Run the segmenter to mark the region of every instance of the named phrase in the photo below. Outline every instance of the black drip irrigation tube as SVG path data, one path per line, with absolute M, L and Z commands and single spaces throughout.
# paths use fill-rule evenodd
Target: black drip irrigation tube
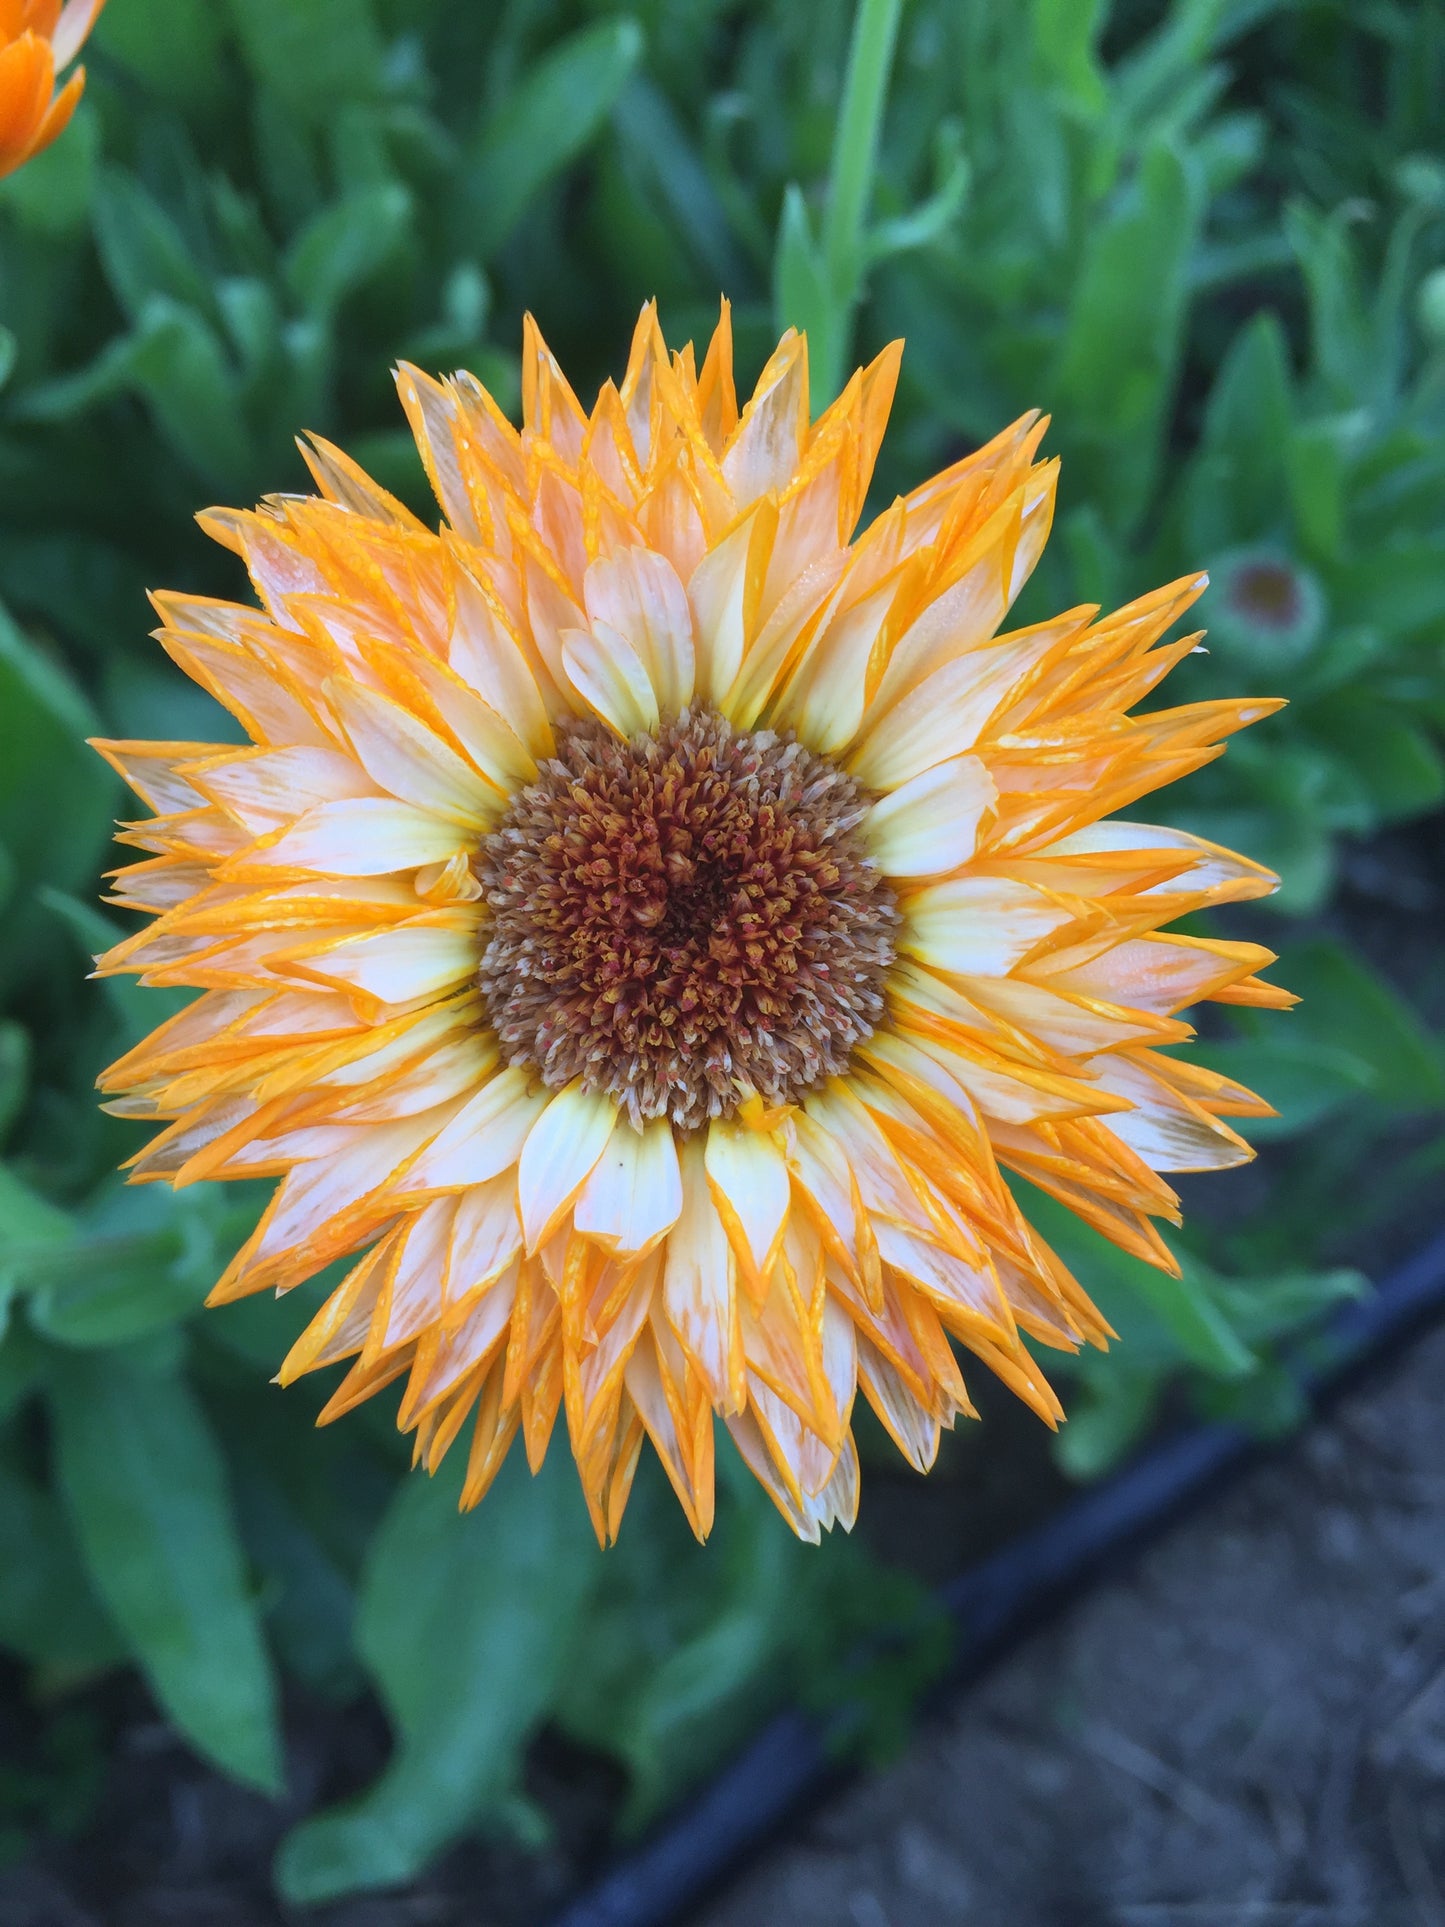
M 1260 1452 L 1259 1442 L 1233 1425 L 1206 1422 L 1166 1438 L 1144 1456 L 941 1589 L 939 1598 L 957 1627 L 958 1644 L 950 1682 L 955 1687 L 975 1675 L 1077 1582 L 1155 1529 Z M 612 1864 L 556 1917 L 552 1927 L 665 1927 L 777 1830 L 789 1813 L 841 1775 L 835 1742 L 847 1721 L 846 1711 L 827 1721 L 794 1710 L 777 1715 L 708 1786 L 639 1848 Z M 1388 1277 L 1368 1299 L 1345 1308 L 1294 1363 L 1294 1375 L 1305 1393 L 1315 1398 L 1340 1388 L 1346 1371 L 1387 1350 L 1445 1307 L 1445 1233 Z

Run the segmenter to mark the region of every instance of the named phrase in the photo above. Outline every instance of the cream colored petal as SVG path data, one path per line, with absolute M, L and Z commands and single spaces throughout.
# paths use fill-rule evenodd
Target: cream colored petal
M 380 1004 L 403 1005 L 440 994 L 468 980 L 477 967 L 477 939 L 474 915 L 468 920 L 458 914 L 442 912 L 412 923 L 390 927 L 320 950 L 310 950 L 294 966 L 298 972 L 359 992 Z
M 643 661 L 626 638 L 600 621 L 590 630 L 570 630 L 563 634 L 562 665 L 569 684 L 589 707 L 624 739 L 657 730 L 660 718 L 657 696 Z
M 260 836 L 294 823 L 310 809 L 329 802 L 377 796 L 377 786 L 355 759 L 338 751 L 309 746 L 298 746 L 259 753 L 242 753 L 227 761 L 214 763 L 195 771 L 195 780 L 204 787 L 205 799 L 221 804 L 251 835 Z
M 410 667 L 435 704 L 450 731 L 484 778 L 478 810 L 489 817 L 505 804 L 506 795 L 536 778 L 536 762 L 529 750 L 502 715 L 471 690 L 451 668 L 438 659 L 418 656 Z
M 105 0 L 66 0 L 51 38 L 55 72 L 59 73 L 77 54 L 88 35 Z
M 590 622 L 627 637 L 649 676 L 661 715 L 673 716 L 693 700 L 696 666 L 691 609 L 682 582 L 666 557 L 632 546 L 592 563 L 584 580 L 584 597 Z
M 1187 1172 L 1230 1168 L 1251 1160 L 1254 1152 L 1233 1130 L 1150 1073 L 1146 1061 L 1124 1051 L 1097 1058 L 1091 1065 L 1100 1085 L 1114 1095 L 1128 1100 L 1135 1108 L 1102 1118 L 1101 1122 L 1156 1172 Z
M 448 1314 L 487 1287 L 521 1254 L 523 1239 L 517 1208 L 515 1182 L 509 1166 L 490 1178 L 466 1188 L 458 1200 L 445 1281 Z
M 976 558 L 963 574 L 926 606 L 898 641 L 877 692 L 878 707 L 885 709 L 944 661 L 957 657 L 963 651 L 975 652 L 993 636 L 1043 550 L 1051 522 L 1058 471 L 1057 460 L 1033 469 L 1012 497 L 995 512 L 985 530 L 969 544 Z M 1034 632 L 1022 631 L 1016 635 L 1056 636 L 1065 629 L 1078 630 L 1091 611 L 1072 611 Z
M 237 860 L 248 868 L 298 869 L 338 877 L 381 876 L 445 860 L 468 843 L 468 832 L 456 822 L 410 804 L 383 798 L 361 797 L 314 806 L 274 842 L 262 849 L 244 851 Z
M 793 725 L 803 743 L 821 755 L 836 755 L 852 741 L 862 724 L 867 696 L 869 666 L 897 590 L 896 581 L 889 580 L 831 619 L 787 688 L 778 707 L 778 720 Z
M 865 1397 L 903 1455 L 918 1472 L 927 1473 L 936 1458 L 943 1430 L 936 1415 L 918 1403 L 898 1369 L 861 1332 L 858 1336 L 858 1380 Z
M 941 763 L 911 779 L 873 806 L 864 822 L 871 852 L 883 872 L 900 877 L 924 877 L 954 870 L 974 856 L 981 820 L 997 806 L 997 788 L 981 759 L 965 754 Z
M 722 462 L 723 475 L 740 509 L 765 493 L 781 489 L 795 476 L 808 432 L 808 366 L 806 342 L 792 330 L 787 331 L 768 362 L 745 409 Z
M 455 577 L 455 616 L 449 644 L 450 667 L 508 724 L 535 759 L 550 754 L 554 743 L 544 700 L 522 648 L 483 589 L 461 569 Z
M 763 565 L 767 527 L 761 509 L 743 518 L 701 560 L 688 581 L 687 590 L 693 617 L 697 661 L 696 684 L 699 698 L 719 705 L 734 684 L 742 665 L 753 601 Z
M 1195 858 L 1190 868 L 1139 893 L 1152 898 L 1178 892 L 1189 893 L 1226 886 L 1243 894 L 1265 896 L 1279 887 L 1276 874 L 1226 848 L 1179 829 L 1108 818 L 1069 835 L 1033 855 L 1041 857 L 1102 854 L 1120 851 L 1145 851 L 1157 848 L 1167 854 L 1185 852 Z
M 1072 920 L 1073 911 L 1019 882 L 991 877 L 965 877 L 927 886 L 906 900 L 899 948 L 935 968 L 956 975 L 1004 975 L 1044 938 Z
M 404 1189 L 407 1195 L 485 1185 L 489 1180 L 513 1169 L 533 1126 L 549 1101 L 546 1091 L 532 1089 L 529 1075 L 519 1067 L 502 1070 L 457 1113 L 405 1174 Z
M 370 1364 L 438 1322 L 443 1308 L 442 1284 L 455 1210 L 455 1199 L 445 1198 L 428 1203 L 407 1225 L 399 1257 L 392 1264 L 362 1356 Z
M 376 691 L 343 677 L 325 683 L 326 695 L 364 767 L 378 785 L 398 799 L 476 830 L 488 819 L 491 788 L 428 727 L 402 707 Z
M 552 1098 L 530 1131 L 520 1159 L 518 1175 L 519 1207 L 530 1253 L 546 1242 L 578 1195 L 606 1147 L 616 1119 L 616 1104 L 606 1095 L 584 1091 L 580 1080 L 576 1080 Z
M 707 1182 L 702 1137 L 695 1133 L 680 1148 L 680 1174 L 683 1196 L 682 1210 L 666 1244 L 663 1284 L 663 1304 L 667 1319 L 705 1383 L 714 1407 L 723 1412 L 739 1409 L 745 1396 L 735 1277 L 735 1258 Z
M 665 1118 L 654 1119 L 640 1132 L 624 1117 L 619 1117 L 603 1154 L 582 1189 L 575 1206 L 574 1221 L 577 1230 L 604 1242 L 621 1257 L 648 1250 L 676 1221 L 682 1208 L 683 1196 L 677 1150 L 670 1122 Z
M 789 1211 L 790 1187 L 784 1155 L 770 1132 L 755 1131 L 734 1118 L 713 1120 L 708 1130 L 705 1165 L 710 1191 L 744 1274 L 756 1284 L 764 1280 L 781 1245 Z
M 973 748 L 985 726 L 1032 670 L 1069 634 L 1081 626 L 1075 617 L 1039 631 L 1029 631 L 950 657 L 888 708 L 876 702 L 858 747 L 847 761 L 851 772 L 866 786 L 886 793 L 939 762 Z

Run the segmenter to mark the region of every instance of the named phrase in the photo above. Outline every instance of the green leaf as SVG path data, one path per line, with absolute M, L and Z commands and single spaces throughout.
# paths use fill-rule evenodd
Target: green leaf
M 535 1482 L 515 1451 L 480 1508 L 464 1516 L 456 1512 L 457 1477 L 447 1468 L 432 1482 L 416 1477 L 405 1481 L 370 1550 L 358 1614 L 357 1645 L 397 1728 L 397 1753 L 383 1775 L 357 1802 L 306 1821 L 284 1843 L 277 1865 L 278 1884 L 291 1903 L 313 1904 L 348 1891 L 401 1884 L 413 1878 L 437 1850 L 513 1787 L 526 1738 L 549 1704 L 600 1564 L 568 1466 L 555 1453 Z
M 125 368 L 129 382 L 145 396 L 166 440 L 200 475 L 244 492 L 256 465 L 252 440 L 242 413 L 238 377 L 217 333 L 197 311 L 160 294 L 148 298 L 130 345 Z
M 1296 1135 L 1373 1091 L 1376 1081 L 1373 1066 L 1344 1042 L 1336 1043 L 1311 1034 L 1287 1035 L 1273 1029 L 1268 1035 L 1227 1043 L 1206 1042 L 1191 1048 L 1190 1057 L 1256 1091 L 1280 1113 L 1277 1118 L 1250 1118 L 1247 1129 L 1252 1142 Z
M 1284 453 L 1290 430 L 1292 398 L 1288 347 L 1278 317 L 1266 312 L 1255 317 L 1237 336 L 1214 383 L 1207 406 L 1200 449 L 1193 466 L 1190 487 L 1195 506 L 1193 537 L 1210 551 L 1240 540 L 1267 536 L 1279 526 L 1284 488 Z M 1199 500 L 1207 480 L 1211 501 L 1207 514 Z
M 58 1474 L 92 1581 L 167 1712 L 197 1749 L 236 1778 L 269 1793 L 280 1789 L 281 1765 L 275 1684 L 249 1588 L 219 1452 L 200 1408 L 180 1379 L 144 1372 L 116 1352 L 58 1357 L 50 1379 Z
M 158 294 L 214 320 L 215 308 L 209 284 L 179 228 L 136 178 L 118 167 L 106 168 L 94 198 L 93 221 L 99 253 L 116 300 L 132 322 L 140 322 L 149 300 Z
M 57 662 L 40 653 L 0 608 L 0 840 L 13 863 L 22 892 L 42 881 L 65 887 L 88 879 L 109 836 L 116 786 L 113 775 L 83 740 L 97 728 L 90 706 Z M 0 929 L 0 984 L 32 966 L 36 914 L 31 904 L 22 902 L 19 914 L 9 913 Z
M 107 1347 L 149 1334 L 199 1310 L 221 1267 L 211 1224 L 215 1209 L 209 1196 L 192 1192 L 174 1193 L 160 1186 L 130 1187 L 116 1182 L 77 1217 L 75 1240 L 64 1248 L 38 1252 L 12 1266 L 17 1285 L 32 1292 L 27 1309 L 31 1325 L 54 1342 L 77 1347 Z
M 552 48 L 515 83 L 479 132 L 464 183 L 456 242 L 485 261 L 506 241 L 539 191 L 590 144 L 604 124 L 641 55 L 644 37 L 636 21 L 625 16 L 577 31 Z
M 851 323 L 851 302 L 832 288 L 819 240 L 815 236 L 802 189 L 791 183 L 785 191 L 774 260 L 774 322 L 780 333 L 791 327 L 808 336 L 810 359 L 826 369 L 838 367 Z
M 1130 1369 L 1125 1357 L 1098 1358 L 1091 1354 L 1076 1390 L 1067 1401 L 1067 1420 L 1058 1433 L 1053 1449 L 1057 1461 L 1070 1476 L 1083 1482 L 1098 1479 L 1114 1468 L 1147 1434 L 1155 1418 L 1164 1383 L 1157 1371 Z
M 71 1216 L 33 1190 L 11 1167 L 0 1164 L 0 1284 L 13 1285 L 21 1268 L 33 1255 L 67 1245 L 74 1234 L 74 1224 Z
M 1175 1250 L 1182 1274 L 1177 1278 L 1122 1251 L 1099 1235 L 1053 1198 L 1016 1179 L 1026 1215 L 1059 1250 L 1109 1320 L 1123 1335 L 1134 1357 L 1139 1354 L 1132 1328 L 1137 1307 L 1143 1307 L 1155 1329 L 1155 1347 L 1161 1337 L 1167 1342 L 1154 1354 L 1161 1363 L 1190 1363 L 1218 1378 L 1240 1378 L 1255 1369 L 1257 1358 L 1234 1329 L 1215 1294 L 1213 1276 L 1207 1267 L 1189 1251 Z
M 1089 480 L 1116 527 L 1129 527 L 1147 501 L 1153 482 L 1181 343 L 1189 257 L 1197 232 L 1198 210 L 1185 165 L 1173 147 L 1160 141 L 1149 148 L 1136 178 L 1123 190 L 1109 214 L 1092 230 L 1071 296 L 1056 368 L 1044 391 L 1090 459 Z
M 412 201 L 408 190 L 397 182 L 352 192 L 317 215 L 296 238 L 283 264 L 286 282 L 294 295 L 310 312 L 324 317 L 332 313 L 349 294 L 373 278 L 394 256 L 406 238 L 412 223 Z
M 1310 709 L 1310 727 L 1332 745 L 1367 790 L 1381 820 L 1397 820 L 1422 815 L 1438 806 L 1445 794 L 1445 761 L 1433 735 L 1405 713 L 1352 691 L 1343 691 Z
M 1360 958 L 1328 938 L 1284 946 L 1271 974 L 1302 998 L 1297 1016 L 1318 1037 L 1334 1041 L 1370 1067 L 1374 1094 L 1380 1101 L 1406 1111 L 1429 1109 L 1445 1103 L 1445 1047 L 1428 1031 L 1401 997 Z
M 223 101 L 227 90 L 227 60 L 235 55 L 226 45 L 223 10 L 212 0 L 144 0 L 144 4 L 105 8 L 94 35 L 95 46 L 146 84 L 157 95 L 188 110 L 205 110 Z
M 248 65 L 258 81 L 271 90 L 293 118 L 307 126 L 324 126 L 345 102 L 378 97 L 382 84 L 383 47 L 370 0 L 268 0 L 228 0 L 227 13 Z
M 20 168 L 0 180 L 0 210 L 9 210 L 24 228 L 48 238 L 69 237 L 85 225 L 94 187 L 101 144 L 101 122 L 89 102 L 82 101 L 64 135 Z
M 184 989 L 142 986 L 133 976 L 118 976 L 99 979 L 95 992 L 111 1007 L 126 1043 L 137 1043 L 194 999 L 195 992 Z M 121 925 L 94 905 L 48 887 L 37 891 L 37 903 L 60 920 L 75 941 L 79 955 L 89 961 L 118 944 L 127 933 Z
M 1318 1321 L 1343 1304 L 1357 1301 L 1369 1295 L 1373 1287 L 1362 1272 L 1347 1267 L 1316 1271 L 1300 1270 L 1269 1272 L 1246 1278 L 1215 1278 L 1215 1292 L 1239 1332 L 1251 1342 L 1287 1337 Z
M 0 1543 L 7 1555 L 0 1563 L 0 1645 L 31 1663 L 70 1673 L 86 1672 L 118 1662 L 125 1656 L 119 1639 L 93 1594 L 64 1516 L 52 1498 L 6 1460 L 0 1458 Z
M 0 1149 L 4 1146 L 5 1140 L 23 1108 L 28 1088 L 31 1055 L 29 1034 L 20 1023 L 0 1019 Z

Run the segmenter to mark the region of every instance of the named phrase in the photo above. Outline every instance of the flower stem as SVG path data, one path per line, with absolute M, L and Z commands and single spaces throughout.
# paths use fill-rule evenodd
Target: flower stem
M 872 194 L 880 134 L 903 0 L 858 0 L 842 100 L 831 160 L 829 191 L 821 238 L 828 278 L 839 304 L 850 311 L 861 293 L 865 226 Z

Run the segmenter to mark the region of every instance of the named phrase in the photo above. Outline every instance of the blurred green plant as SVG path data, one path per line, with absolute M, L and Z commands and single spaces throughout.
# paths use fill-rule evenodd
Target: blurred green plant
M 215 738 L 232 725 L 143 639 L 146 584 L 236 594 L 235 566 L 191 530 L 196 507 L 304 483 L 290 438 L 325 432 L 420 508 L 425 484 L 386 377 L 394 360 L 471 368 L 511 407 L 519 313 L 531 306 L 568 366 L 599 377 L 616 365 L 642 298 L 656 293 L 671 336 L 706 331 L 726 290 L 743 359 L 760 363 L 779 324 L 809 329 L 817 404 L 861 353 L 900 332 L 909 343 L 879 501 L 1036 405 L 1053 408 L 1066 481 L 1039 599 L 1117 601 L 1204 562 L 1215 571 L 1209 648 L 1179 672 L 1197 697 L 1248 686 L 1292 705 L 1188 786 L 1192 823 L 1283 871 L 1280 979 L 1306 994 L 1298 1013 L 1261 1029 L 1241 1009 L 1200 1050 L 1272 1099 L 1271 1183 L 1225 1221 L 1190 1220 L 1183 1289 L 1037 1207 L 1126 1342 L 1075 1365 L 1062 1460 L 1087 1477 L 1115 1462 L 1181 1384 L 1196 1406 L 1277 1431 L 1300 1416 L 1280 1350 L 1365 1283 L 1335 1252 L 1445 1166 L 1445 1067 L 1438 1035 L 1366 962 L 1332 907 L 1342 861 L 1373 831 L 1437 808 L 1445 782 L 1445 29 L 1438 0 L 1352 9 L 1341 0 L 862 0 L 856 12 L 810 0 L 511 0 L 111 0 L 93 43 L 89 94 L 65 140 L 0 186 L 0 598 L 0 923 L 0 1642 L 52 1693 L 133 1662 L 191 1743 L 234 1776 L 268 1790 L 281 1778 L 280 1681 L 341 1702 L 374 1689 L 398 1735 L 392 1763 L 356 1805 L 307 1819 L 284 1846 L 277 1877 L 294 1902 L 405 1879 L 477 1819 L 538 1829 L 519 1791 L 524 1746 L 544 1719 L 627 1768 L 626 1825 L 642 1825 L 786 1691 L 837 1707 L 865 1745 L 886 1740 L 944 1652 L 922 1592 L 846 1543 L 798 1549 L 749 1479 L 734 1482 L 703 1554 L 643 1474 L 620 1547 L 599 1556 L 561 1465 L 530 1486 L 513 1467 L 480 1513 L 458 1521 L 445 1480 L 405 1479 L 402 1443 L 375 1411 L 314 1436 L 305 1403 L 264 1386 L 308 1306 L 245 1303 L 198 1316 L 203 1296 L 259 1208 L 250 1188 L 126 1189 L 112 1173 L 135 1148 L 132 1127 L 95 1109 L 95 1071 L 167 1014 L 170 993 L 82 981 L 87 955 L 115 938 L 92 902 L 118 793 L 83 735 Z M 1400 946 L 1412 994 L 1439 1012 L 1438 966 L 1420 942 Z M 1367 1187 L 1349 1180 L 1403 1130 L 1412 1147 Z

